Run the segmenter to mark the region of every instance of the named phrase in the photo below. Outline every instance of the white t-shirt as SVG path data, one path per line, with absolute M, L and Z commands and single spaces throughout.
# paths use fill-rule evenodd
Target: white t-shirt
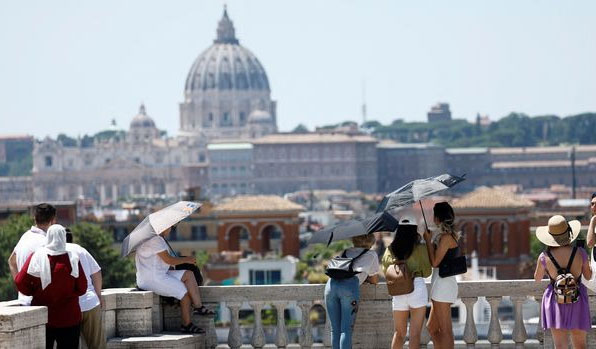
M 85 294 L 79 297 L 79 302 L 82 313 L 88 311 L 100 305 L 100 301 L 98 295 L 96 294 L 94 286 L 92 282 L 91 275 L 92 275 L 102 270 L 93 257 L 86 249 L 79 245 L 71 243 L 67 243 L 66 250 L 70 251 L 78 254 L 81 265 L 87 280 L 87 290 Z
M 32 226 L 31 229 L 24 233 L 15 247 L 13 251 L 16 255 L 17 271 L 20 271 L 29 257 L 36 249 L 45 245 L 46 241 L 46 232 L 35 226 Z M 19 292 L 18 295 L 18 299 L 21 305 L 30 305 L 33 297 L 24 295 Z
M 359 271 L 360 273 L 356 274 L 359 280 L 359 284 L 363 284 L 367 277 L 378 272 L 379 268 L 378 256 L 375 251 L 369 250 L 360 257 L 353 262 L 352 267 L 354 271 Z M 346 257 L 351 258 L 355 258 L 365 249 L 361 248 L 357 248 L 353 247 L 346 250 Z
M 168 251 L 168 247 L 162 236 L 156 236 L 145 242 L 137 249 L 135 258 L 136 262 L 137 275 L 137 283 L 142 283 L 147 280 L 151 280 L 166 274 L 170 267 L 171 266 L 164 262 L 162 258 L 157 255 L 159 252 Z

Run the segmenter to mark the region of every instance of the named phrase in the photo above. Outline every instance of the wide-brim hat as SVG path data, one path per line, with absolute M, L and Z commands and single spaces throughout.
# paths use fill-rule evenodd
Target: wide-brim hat
M 536 236 L 540 241 L 546 245 L 555 247 L 568 245 L 578 237 L 581 229 L 581 223 L 577 220 L 567 222 L 563 216 L 559 215 L 555 215 L 550 218 L 547 226 L 541 226 L 536 228 Z

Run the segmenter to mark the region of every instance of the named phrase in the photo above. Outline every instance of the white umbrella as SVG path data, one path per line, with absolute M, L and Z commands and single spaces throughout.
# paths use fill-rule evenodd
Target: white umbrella
M 201 204 L 187 201 L 181 201 L 148 215 L 124 240 L 122 244 L 121 255 L 126 256 L 136 250 L 136 248 L 146 241 L 161 233 L 170 227 L 176 224 L 190 215 L 195 211 L 200 208 Z

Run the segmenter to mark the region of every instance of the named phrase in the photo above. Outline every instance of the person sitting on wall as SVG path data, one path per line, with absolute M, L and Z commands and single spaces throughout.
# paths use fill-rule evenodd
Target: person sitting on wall
M 171 267 L 182 264 L 196 264 L 195 257 L 174 257 L 169 252 L 169 247 L 165 239 L 173 228 L 169 227 L 158 235 L 143 243 L 137 250 L 135 259 L 137 272 L 136 271 L 137 286 L 143 290 L 152 291 L 160 296 L 173 297 L 180 300 L 182 323 L 180 331 L 184 333 L 206 333 L 203 329 L 194 325 L 191 320 L 191 302 L 194 309 L 193 313 L 199 315 L 213 315 L 215 313 L 202 305 L 197 282 L 192 271 L 186 270 L 172 270 Z

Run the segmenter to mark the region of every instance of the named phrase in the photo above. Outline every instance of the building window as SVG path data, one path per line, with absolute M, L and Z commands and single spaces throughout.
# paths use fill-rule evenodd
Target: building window
M 204 154 L 202 153 L 200 153 L 199 156 L 199 162 L 203 163 L 204 162 L 206 161 L 206 158 Z
M 192 240 L 207 240 L 207 230 L 206 226 L 202 225 L 197 225 L 199 226 L 192 226 L 191 228 L 191 232 Z
M 245 124 L 246 120 L 246 117 L 244 112 L 240 112 L 239 116 L 240 122 L 241 124 Z
M 281 284 L 281 270 L 250 270 L 249 283 L 252 285 L 264 285 L 277 284 Z
M 46 156 L 45 159 L 45 167 L 52 167 L 53 161 L 52 157 L 50 156 Z

